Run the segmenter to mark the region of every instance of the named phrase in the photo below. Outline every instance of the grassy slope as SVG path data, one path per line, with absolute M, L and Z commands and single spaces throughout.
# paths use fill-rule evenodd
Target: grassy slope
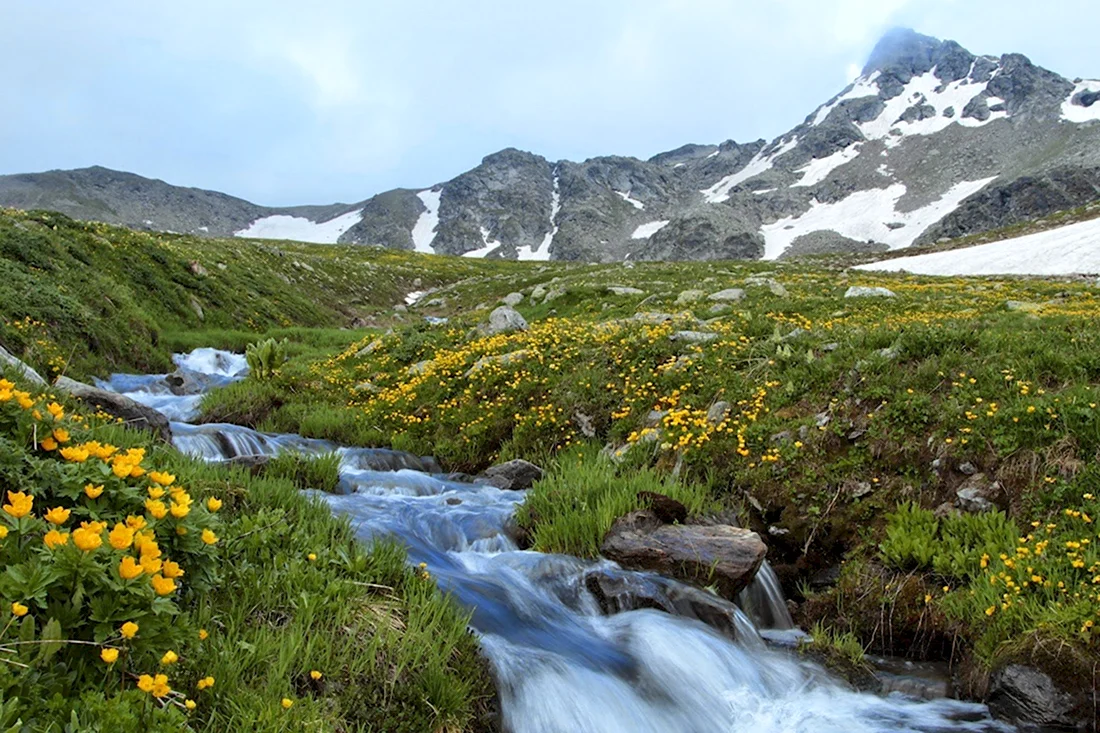
M 1094 325 L 1100 306 L 1096 291 L 1083 283 L 1052 280 L 940 279 L 844 272 L 839 263 L 639 263 L 635 266 L 491 263 L 364 250 L 341 256 L 396 260 L 396 287 L 359 304 L 358 315 L 374 315 L 379 328 L 363 332 L 302 330 L 291 334 L 296 355 L 272 384 L 244 383 L 211 396 L 206 405 L 208 416 L 360 444 L 387 445 L 440 456 L 448 468 L 474 470 L 515 455 L 549 463 L 565 447 L 590 460 L 607 443 L 626 456 L 618 474 L 630 480 L 639 467 L 676 468 L 698 506 L 725 505 L 770 538 L 771 556 L 808 623 L 822 620 L 877 650 L 931 657 L 972 650 L 974 691 L 980 693 L 983 670 L 1013 658 L 1035 659 L 1080 689 L 1065 665 L 1098 661 L 1090 629 L 1081 625 L 1082 602 L 1095 612 L 1089 566 L 1056 568 L 1070 597 L 1059 601 L 1018 589 L 1024 622 L 1000 625 L 965 602 L 988 574 L 1011 574 L 995 553 L 988 568 L 947 577 L 929 563 L 891 562 L 878 551 L 891 512 L 904 500 L 931 508 L 952 500 L 966 476 L 957 468 L 968 461 L 1005 488 L 997 499 L 1019 528 L 1057 522 L 1095 490 L 1094 464 L 1100 442 L 1100 346 Z M 266 264 L 242 269 L 269 280 L 290 269 L 263 244 L 178 239 L 177 266 L 199 258 L 209 270 L 228 255 L 252 253 Z M 504 294 L 539 286 L 563 292 L 551 302 L 519 305 L 533 328 L 523 333 L 482 338 L 472 330 Z M 603 525 L 582 516 L 589 504 L 571 495 L 574 510 L 536 518 L 536 542 L 585 553 Z M 751 285 L 747 298 L 724 313 L 711 313 L 711 303 L 676 304 L 677 295 L 688 288 L 744 287 L 745 277 L 767 271 L 788 289 L 788 297 Z M 183 314 L 168 326 L 174 344 L 242 344 L 252 334 L 212 330 Z M 391 310 L 416 275 L 443 287 L 429 296 L 445 302 L 407 315 Z M 701 329 L 695 319 L 720 319 L 706 326 L 721 338 L 699 346 L 669 339 L 677 329 Z M 889 286 L 898 298 L 849 300 L 841 296 L 851 284 Z M 812 594 L 804 580 L 842 560 L 840 583 Z M 343 248 L 279 245 L 317 263 Z M 629 320 L 637 311 L 680 313 L 673 324 L 647 324 Z M 732 404 L 730 416 L 716 425 L 704 413 L 718 399 Z M 605 291 L 608 284 L 638 287 L 644 294 L 617 296 Z M 479 358 L 519 355 L 468 374 Z M 1009 299 L 1040 304 L 1036 312 L 1009 311 Z M 447 326 L 427 327 L 419 315 L 449 316 Z M 330 319 L 306 322 L 337 326 L 347 315 L 334 306 Z M 605 483 L 606 469 L 584 466 L 584 474 Z M 284 322 L 271 318 L 254 326 L 265 331 Z M 564 463 L 555 481 L 570 484 Z M 549 481 L 534 500 L 551 498 Z M 329 295 L 309 290 L 319 304 Z M 379 348 L 360 353 L 378 338 Z M 425 360 L 418 375 L 408 369 Z
M 982 670 L 1012 658 L 1032 658 L 1037 648 L 1059 648 L 1058 659 L 1097 660 L 1095 643 L 1081 622 L 1096 612 L 1091 566 L 1058 568 L 1067 596 L 1061 601 L 1024 593 L 1018 601 L 1031 604 L 1024 620 L 997 626 L 976 606 L 952 607 L 942 588 L 967 594 L 988 576 L 944 577 L 930 565 L 891 567 L 877 552 L 889 512 L 908 499 L 930 508 L 952 501 L 967 476 L 957 468 L 968 461 L 1005 488 L 997 499 L 1021 528 L 1082 508 L 1082 495 L 1097 488 L 1091 466 L 1100 447 L 1100 341 L 1095 330 L 1100 301 L 1090 284 L 1052 280 L 940 279 L 858 273 L 794 264 L 613 264 L 485 283 L 491 290 L 443 290 L 446 306 L 419 311 L 453 318 L 445 327 L 413 325 L 382 338 L 371 354 L 359 352 L 378 337 L 369 334 L 342 351 L 299 356 L 266 395 L 248 384 L 212 397 L 207 407 L 213 417 L 249 418 L 257 425 L 437 454 L 450 469 L 477 470 L 496 460 L 519 456 L 547 462 L 560 449 L 583 444 L 591 457 L 608 443 L 628 456 L 621 474 L 629 478 L 637 465 L 679 466 L 681 480 L 707 486 L 711 499 L 741 512 L 744 521 L 769 535 L 772 558 L 810 623 L 823 619 L 879 651 L 950 657 L 952 647 L 976 650 L 974 691 L 981 692 Z M 551 303 L 518 306 L 533 326 L 524 332 L 483 338 L 470 330 L 487 316 L 494 297 L 537 282 L 566 291 Z M 588 552 L 598 528 L 584 516 L 593 506 L 579 500 L 550 519 L 561 531 L 535 525 L 535 538 L 548 548 Z M 738 285 L 766 268 L 789 290 L 787 298 L 752 285 L 745 300 L 716 316 L 709 301 L 677 306 L 678 293 L 697 286 L 711 292 Z M 827 592 L 802 595 L 794 590 L 816 572 L 843 560 L 842 582 Z M 670 334 L 716 317 L 708 327 L 721 337 L 705 346 L 671 340 Z M 888 286 L 898 298 L 844 299 L 848 285 Z M 655 325 L 626 320 L 639 310 L 681 313 L 674 323 Z M 706 410 L 718 399 L 733 404 L 731 415 L 718 425 L 706 421 Z M 468 373 L 478 359 L 512 353 L 512 361 Z M 605 291 L 607 283 L 638 287 L 643 295 L 617 296 Z M 1081 683 L 1055 661 L 1046 665 L 1079 689 Z M 1009 300 L 1035 303 L 1036 313 L 1007 309 Z M 583 436 L 580 414 L 590 419 L 597 437 Z M 989 573 L 1007 572 L 995 555 Z M 408 368 L 429 359 L 416 375 Z M 1063 600 L 1073 612 L 1054 611 Z M 650 410 L 667 412 L 653 422 Z

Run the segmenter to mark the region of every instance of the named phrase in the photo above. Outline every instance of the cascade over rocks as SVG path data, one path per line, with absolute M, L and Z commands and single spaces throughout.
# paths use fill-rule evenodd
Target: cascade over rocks
M 734 599 L 750 582 L 762 563 L 768 549 L 756 532 L 729 525 L 666 525 L 653 510 L 638 510 L 619 518 L 604 537 L 600 553 L 629 569 L 659 572 L 684 582 L 716 586 L 723 598 Z

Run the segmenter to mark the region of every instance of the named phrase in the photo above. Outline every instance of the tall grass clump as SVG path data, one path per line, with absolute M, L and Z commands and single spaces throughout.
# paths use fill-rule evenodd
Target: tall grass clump
M 549 473 L 530 490 L 517 515 L 520 524 L 532 529 L 534 548 L 540 551 L 590 557 L 598 555 L 601 542 L 615 519 L 631 511 L 645 507 L 645 500 L 637 496 L 641 491 L 663 494 L 683 503 L 691 514 L 701 513 L 710 507 L 707 488 L 701 485 L 686 485 L 667 475 L 648 467 L 621 473 L 612 461 L 599 453 L 598 448 L 588 446 L 564 452 Z
M 288 480 L 298 488 L 319 490 L 329 493 L 336 493 L 340 479 L 339 473 L 341 458 L 337 452 L 331 452 L 314 455 L 294 452 L 288 452 L 273 457 L 264 467 L 264 475 Z

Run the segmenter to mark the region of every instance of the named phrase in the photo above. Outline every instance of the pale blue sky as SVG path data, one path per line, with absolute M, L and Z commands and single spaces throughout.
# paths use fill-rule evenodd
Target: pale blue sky
M 1066 77 L 1100 78 L 1100 46 L 1086 26 L 1095 19 L 1095 0 L 752 0 L 559 0 L 537 3 L 512 0 L 422 0 L 415 2 L 360 0 L 173 0 L 0 0 L 6 30 L 0 48 L 0 174 L 102 164 L 179 184 L 212 188 L 268 205 L 357 201 L 390 187 L 422 187 L 451 178 L 502 147 L 520 147 L 556 160 L 618 154 L 645 157 L 689 142 L 770 139 L 790 128 L 843 87 L 885 30 L 897 24 L 959 42 L 975 53 L 1021 52 Z

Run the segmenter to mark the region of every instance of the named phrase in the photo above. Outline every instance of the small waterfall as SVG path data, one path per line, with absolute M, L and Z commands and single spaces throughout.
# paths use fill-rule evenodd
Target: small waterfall
M 513 514 L 524 493 L 442 476 L 433 460 L 392 451 L 350 448 L 292 435 L 272 435 L 230 425 L 190 425 L 180 421 L 172 424 L 177 448 L 212 461 L 284 452 L 340 451 L 342 495 L 315 493 L 335 511 L 348 516 L 360 538 L 398 537 L 407 545 L 410 562 L 425 562 L 437 583 L 467 609 L 498 683 L 505 729 L 512 733 L 758 733 L 886 733 L 896 731 L 1004 731 L 1012 729 L 991 719 L 985 706 L 946 699 L 922 701 L 896 693 L 884 697 L 854 691 L 795 654 L 765 645 L 753 625 L 791 631 L 793 627 L 774 573 L 766 563 L 739 600 L 747 612 L 708 593 L 653 574 L 624 571 L 613 563 L 519 550 L 510 536 Z M 230 372 L 238 362 L 213 349 L 177 358 L 177 364 Z M 163 397 L 171 410 L 187 398 L 157 392 L 156 380 L 115 376 L 109 383 L 138 389 L 128 393 Z
M 795 626 L 791 617 L 778 579 L 769 563 L 765 560 L 751 583 L 739 596 L 738 601 L 758 628 L 782 631 L 793 630 Z

